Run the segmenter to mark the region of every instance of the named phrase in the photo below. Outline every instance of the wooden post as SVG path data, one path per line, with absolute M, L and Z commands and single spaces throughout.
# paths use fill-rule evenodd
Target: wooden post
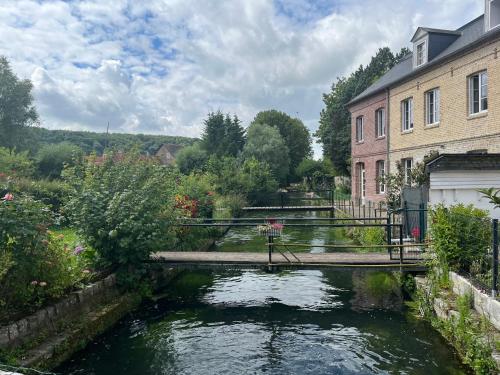
M 403 243 L 403 226 L 402 224 L 399 226 L 400 230 L 399 239 L 400 245 L 401 245 L 399 250 L 400 256 L 400 263 L 403 263 L 403 250 L 404 252 Z

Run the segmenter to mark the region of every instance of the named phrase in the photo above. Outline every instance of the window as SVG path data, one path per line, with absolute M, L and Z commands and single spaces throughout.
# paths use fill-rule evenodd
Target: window
M 438 123 L 440 120 L 440 92 L 438 88 L 425 92 L 425 107 L 426 125 L 430 125 Z
M 402 160 L 402 164 L 404 176 L 404 183 L 407 185 L 411 185 L 412 179 L 411 175 L 413 164 L 413 159 L 409 158 Z
M 359 197 L 363 200 L 366 196 L 366 177 L 365 164 L 363 163 L 358 163 L 358 181 L 359 185 L 358 189 Z
M 411 98 L 405 99 L 407 100 L 402 101 L 401 109 L 402 113 L 402 131 L 405 132 L 409 131 L 413 129 L 413 99 Z
M 356 118 L 356 141 L 358 142 L 362 142 L 364 139 L 364 120 L 363 116 L 359 116 L 361 117 Z
M 427 58 L 426 41 L 423 41 L 416 45 L 416 60 L 415 62 L 417 67 L 426 63 L 427 62 Z
M 384 182 L 385 174 L 385 162 L 384 160 L 380 160 L 376 162 L 376 179 L 377 193 L 382 194 L 386 193 L 385 192 L 385 180 Z
M 469 77 L 469 114 L 474 114 L 482 112 L 487 111 L 488 107 L 488 99 L 487 95 L 488 87 L 488 79 L 487 72 L 482 72 L 473 75 Z
M 500 25 L 500 0 L 488 0 L 489 6 L 486 10 L 487 16 L 488 16 L 488 20 L 486 20 L 486 23 L 489 28 L 487 26 L 487 31 L 496 27 Z
M 375 113 L 376 138 L 384 137 L 385 135 L 385 112 L 384 108 L 379 108 Z

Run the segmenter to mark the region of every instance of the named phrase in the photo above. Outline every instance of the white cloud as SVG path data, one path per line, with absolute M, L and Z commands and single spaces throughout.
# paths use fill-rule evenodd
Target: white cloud
M 312 129 L 316 129 L 323 95 L 337 77 L 348 73 L 360 64 L 367 63 L 378 48 L 387 45 L 395 50 L 407 45 L 416 27 L 420 25 L 443 28 L 455 28 L 481 14 L 483 0 L 372 1 L 252 0 L 217 1 L 175 0 L 158 0 L 145 2 L 84 0 L 68 2 L 58 1 L 3 0 L 0 6 L 0 54 L 8 56 L 17 74 L 33 79 L 38 108 L 44 125 L 53 128 L 104 130 L 108 120 L 114 131 L 137 132 L 199 136 L 203 117 L 207 112 L 219 109 L 238 114 L 247 124 L 259 110 L 275 108 L 299 117 Z

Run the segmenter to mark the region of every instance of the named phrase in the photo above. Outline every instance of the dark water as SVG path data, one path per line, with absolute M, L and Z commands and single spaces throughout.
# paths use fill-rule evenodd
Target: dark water
M 417 374 L 429 375 L 465 374 L 452 350 L 430 326 L 414 319 L 405 308 L 397 274 L 378 272 L 344 271 L 300 271 L 272 274 L 257 271 L 216 273 L 198 271 L 185 273 L 169 286 L 166 297 L 125 319 L 114 329 L 92 343 L 57 371 L 64 374 L 126 375 L 181 374 Z M 331 250 L 320 245 L 349 242 L 337 228 L 284 228 L 282 241 L 287 242 L 300 242 L 319 246 L 301 250 L 321 252 Z M 267 251 L 267 239 L 259 237 L 255 228 L 234 228 L 217 245 L 218 251 Z M 292 212 L 274 216 L 297 216 L 320 217 L 326 213 Z
M 66 374 L 126 374 L 130 375 L 169 374 L 435 374 L 466 374 L 452 351 L 431 327 L 412 318 L 404 306 L 396 274 L 380 272 L 342 271 L 298 271 L 275 274 L 252 271 L 232 273 L 186 272 L 171 286 L 166 297 L 124 320 L 114 329 L 97 340 L 57 371 Z

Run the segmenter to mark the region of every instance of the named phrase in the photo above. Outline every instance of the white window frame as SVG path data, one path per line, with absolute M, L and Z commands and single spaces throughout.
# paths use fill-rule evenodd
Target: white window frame
M 356 142 L 360 143 L 364 141 L 364 116 L 358 116 L 356 119 Z
M 428 55 L 427 51 L 427 47 L 428 43 L 427 42 L 427 38 L 424 39 L 415 43 L 414 51 L 415 55 L 415 67 L 418 67 L 423 65 L 427 63 Z M 419 47 L 421 47 L 421 56 L 419 56 Z
M 377 186 L 377 190 L 378 194 L 385 194 L 386 190 L 386 187 L 384 179 L 385 177 L 385 173 L 386 165 L 385 160 L 378 160 L 376 163 L 376 174 L 377 182 L 376 180 Z
M 440 120 L 440 92 L 439 88 L 435 88 L 430 90 L 425 93 L 425 116 L 426 126 L 430 126 L 439 124 Z
M 363 201 L 366 197 L 366 170 L 365 163 L 358 163 L 358 176 L 359 182 L 358 180 L 359 186 L 359 191 L 360 197 Z
M 474 74 L 468 77 L 468 95 L 469 115 L 474 115 L 487 112 L 488 110 L 488 75 L 486 70 Z M 477 78 L 477 89 L 475 86 L 475 82 Z M 477 101 L 475 95 L 477 91 Z M 477 102 L 477 111 L 475 106 Z
M 406 159 L 402 159 L 402 163 L 404 176 L 404 184 L 410 186 L 411 186 L 412 180 L 411 174 L 413 167 L 413 159 L 411 158 L 404 158 Z
M 375 126 L 376 138 L 382 138 L 386 136 L 386 123 L 385 108 L 380 108 L 375 111 Z
M 487 4 L 488 8 L 486 10 L 485 19 L 486 31 L 487 31 L 491 30 L 500 26 L 500 15 L 496 15 L 497 19 L 496 18 L 497 23 L 493 25 L 492 24 L 492 17 L 494 14 L 494 12 L 492 12 L 492 4 L 497 1 L 497 6 L 500 7 L 500 0 L 488 0 Z
M 412 131 L 414 126 L 413 121 L 413 97 L 412 99 L 411 97 L 406 99 L 401 102 L 401 107 L 402 131 L 403 133 Z

